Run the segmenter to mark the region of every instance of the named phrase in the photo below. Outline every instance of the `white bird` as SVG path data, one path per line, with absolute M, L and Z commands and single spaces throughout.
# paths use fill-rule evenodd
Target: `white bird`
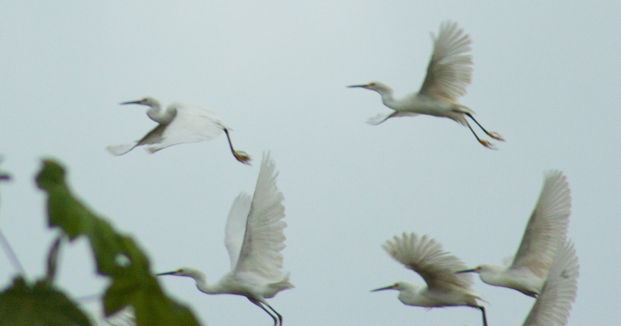
M 529 296 L 535 297 L 539 294 L 554 260 L 557 248 L 565 241 L 569 220 L 571 205 L 571 199 L 570 190 L 565 176 L 559 171 L 551 171 L 546 174 L 543 187 L 537 203 L 528 223 L 520 245 L 517 252 L 510 266 L 481 265 L 473 269 L 462 270 L 457 273 L 477 272 L 481 280 L 487 284 L 515 289 Z
M 467 306 L 479 309 L 482 313 L 483 325 L 487 325 L 485 310 L 483 306 L 478 304 L 477 300 L 483 300 L 471 290 L 472 278 L 465 274 L 456 274 L 455 272 L 465 267 L 464 263 L 456 257 L 444 251 L 439 243 L 425 235 L 421 237 L 413 233 L 408 234 L 404 233 L 400 237 L 396 236 L 382 246 L 393 258 L 418 274 L 425 280 L 427 287 L 421 287 L 404 281 L 395 283 L 389 286 L 372 290 L 373 292 L 393 289 L 399 291 L 398 299 L 405 305 L 428 307 Z
M 107 146 L 109 152 L 115 155 L 123 155 L 140 145 L 151 145 L 146 149 L 152 153 L 173 145 L 184 143 L 191 143 L 209 140 L 219 135 L 223 130 L 226 135 L 230 150 L 236 159 L 242 163 L 247 164 L 251 161 L 248 154 L 242 151 L 235 150 L 232 144 L 229 133 L 229 129 L 216 117 L 212 111 L 202 107 L 190 104 L 173 103 L 166 108 L 167 109 L 163 111 L 160 104 L 155 98 L 147 97 L 140 100 L 124 102 L 121 105 L 136 104 L 148 106 L 147 116 L 152 120 L 159 124 L 139 140 L 128 144 Z
M 427 73 L 419 92 L 408 95 L 400 99 L 395 99 L 392 89 L 383 83 L 376 81 L 365 84 L 347 86 L 363 88 L 380 93 L 383 104 L 394 111 L 388 114 L 380 114 L 369 119 L 368 124 L 378 125 L 390 118 L 396 117 L 413 116 L 420 114 L 449 118 L 469 128 L 480 144 L 491 149 L 495 147 L 488 141 L 480 138 L 467 121 L 466 116 L 473 120 L 489 137 L 501 141 L 505 140 L 497 133 L 486 130 L 474 117 L 474 112 L 466 106 L 459 104 L 458 98 L 466 94 L 466 86 L 471 82 L 472 66 L 472 58 L 469 53 L 471 41 L 468 35 L 463 32 L 455 22 L 445 22 L 441 24 L 439 33 L 437 37 L 432 34 L 434 50 L 427 68 Z
M 94 320 L 93 325 L 108 326 L 136 326 L 136 321 L 135 314 L 132 308 L 126 308 L 108 317 L 102 316 Z
M 564 245 L 557 250 L 557 254 L 548 276 L 538 297 L 523 325 L 526 326 L 562 326 L 566 325 L 571 307 L 575 299 L 577 290 L 577 278 L 579 274 L 579 265 L 573 244 L 567 240 Z
M 202 292 L 209 294 L 231 294 L 244 296 L 251 302 L 269 314 L 275 325 L 282 324 L 282 317 L 265 299 L 274 297 L 278 292 L 294 287 L 289 281 L 289 275 L 281 272 L 283 261 L 282 251 L 285 247 L 284 229 L 287 224 L 283 221 L 284 215 L 283 196 L 276 186 L 277 173 L 273 162 L 267 153 L 263 159 L 255 189 L 252 199 L 247 195 L 243 193 L 236 197 L 229 213 L 226 228 L 225 245 L 229 254 L 231 265 L 231 271 L 224 275 L 216 284 L 207 284 L 205 275 L 200 271 L 190 268 L 182 268 L 172 272 L 162 273 L 157 275 L 168 275 L 185 276 L 193 278 L 198 289 Z

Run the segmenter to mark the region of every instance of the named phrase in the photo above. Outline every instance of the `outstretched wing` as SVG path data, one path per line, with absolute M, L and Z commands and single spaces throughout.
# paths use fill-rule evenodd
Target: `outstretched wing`
M 526 319 L 524 323 L 525 326 L 562 326 L 566 325 L 570 310 L 576 296 L 577 288 L 577 278 L 579 274 L 579 266 L 574 247 L 571 242 L 566 241 L 564 245 L 559 248 L 554 262 L 541 292 L 537 300 Z
M 184 143 L 190 143 L 209 140 L 214 138 L 221 134 L 225 127 L 221 121 L 217 119 L 212 111 L 196 105 L 188 104 L 179 104 L 177 103 L 170 106 L 176 110 L 176 114 L 172 121 L 167 125 L 161 134 L 161 140 L 156 144 L 147 149 L 152 153 L 173 145 Z
M 468 35 L 454 22 L 449 21 L 441 24 L 439 33 L 437 37 L 432 35 L 434 46 L 433 53 L 427 68 L 427 74 L 419 92 L 432 97 L 452 102 L 456 102 L 457 98 L 466 94 L 466 86 L 471 82 L 472 68 L 472 56 L 469 54 L 471 41 Z
M 396 260 L 403 264 L 407 268 L 412 270 L 421 275 L 430 289 L 449 290 L 457 288 L 466 289 L 470 288 L 472 281 L 471 275 L 465 274 L 455 274 L 456 271 L 467 269 L 465 264 L 458 258 L 444 251 L 439 243 L 425 235 L 421 237 L 413 233 L 403 233 L 400 237 L 396 236 L 392 239 L 384 243 L 383 248 Z
M 268 279 L 276 279 L 281 277 L 281 270 L 283 263 L 283 257 L 281 252 L 285 247 L 284 242 L 286 238 L 283 231 L 287 224 L 283 221 L 284 215 L 283 196 L 276 186 L 277 173 L 273 162 L 267 152 L 262 161 L 246 224 L 244 237 L 237 263 L 234 270 L 237 273 L 252 273 Z
M 569 216 L 571 207 L 571 199 L 569 187 L 565 176 L 559 171 L 551 171 L 546 174 L 544 184 L 536 206 L 531 216 L 527 226 L 521 243 L 510 268 L 515 269 L 527 268 L 540 277 L 545 278 L 554 260 L 557 248 L 563 243 L 567 232 Z
M 414 116 L 418 115 L 417 113 L 400 111 L 394 111 L 390 113 L 381 113 L 376 115 L 372 117 L 367 120 L 367 123 L 371 125 L 378 125 L 386 121 L 387 119 L 397 117 L 403 117 Z
M 229 213 L 225 230 L 225 245 L 229 254 L 231 269 L 234 269 L 237 263 L 241 249 L 244 237 L 244 232 L 246 227 L 247 219 L 251 206 L 252 201 L 250 196 L 244 193 L 237 196 L 232 205 Z
M 136 147 L 143 145 L 155 144 L 159 143 L 163 140 L 162 135 L 168 124 L 159 124 L 151 130 L 144 136 L 139 140 L 129 144 L 113 145 L 107 147 L 107 150 L 112 154 L 118 156 L 123 155 L 134 149 Z

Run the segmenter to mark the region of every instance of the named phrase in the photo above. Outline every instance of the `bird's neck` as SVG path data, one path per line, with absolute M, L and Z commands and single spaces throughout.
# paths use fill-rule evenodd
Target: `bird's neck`
M 174 109 L 170 108 L 164 111 L 159 103 L 158 103 L 151 105 L 147 113 L 148 117 L 154 121 L 160 123 L 167 123 L 171 121 L 174 116 Z
M 202 292 L 208 294 L 215 294 L 222 293 L 221 289 L 219 288 L 218 284 L 208 284 L 205 275 L 201 273 L 201 274 L 192 275 L 193 280 L 194 279 L 197 289 Z
M 505 267 L 493 265 L 485 265 L 485 268 L 480 271 L 479 275 L 482 281 L 488 284 L 495 285 L 503 285 L 507 281 L 505 280 L 507 268 Z
M 398 299 L 403 303 L 407 305 L 422 306 L 427 306 L 428 302 L 427 298 L 425 297 L 423 293 L 425 289 L 421 288 L 412 287 L 410 288 L 406 288 L 399 291 Z
M 392 89 L 388 87 L 385 88 L 377 91 L 380 94 L 383 104 L 389 107 L 394 109 L 396 102 L 394 98 L 394 94 Z

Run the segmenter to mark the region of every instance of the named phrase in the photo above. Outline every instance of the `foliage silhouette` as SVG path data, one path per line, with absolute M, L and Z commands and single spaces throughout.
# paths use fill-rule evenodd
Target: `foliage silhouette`
M 30 285 L 21 275 L 15 278 L 12 285 L 0 292 L 0 325 L 62 325 L 91 326 L 90 322 L 79 306 L 54 285 L 60 248 L 67 238 L 70 242 L 81 237 L 87 240 L 92 251 L 97 273 L 107 278 L 110 282 L 105 291 L 102 304 L 105 316 L 110 316 L 127 308 L 131 308 L 135 315 L 136 326 L 199 326 L 198 321 L 189 309 L 166 296 L 150 269 L 150 263 L 148 258 L 132 238 L 116 231 L 110 223 L 92 211 L 74 196 L 66 181 L 66 172 L 62 165 L 53 160 L 43 160 L 41 169 L 36 178 L 37 186 L 47 194 L 47 204 L 48 226 L 61 232 L 51 246 L 47 259 L 47 272 L 45 277 Z M 5 174 L 0 171 L 0 180 L 5 179 Z

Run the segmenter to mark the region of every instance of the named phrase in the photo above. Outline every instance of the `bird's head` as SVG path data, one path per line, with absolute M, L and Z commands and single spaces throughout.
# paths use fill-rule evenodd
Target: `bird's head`
M 121 105 L 136 104 L 148 106 L 150 107 L 159 105 L 159 102 L 155 99 L 151 97 L 146 97 L 140 100 L 128 101 L 120 103 Z
M 375 91 L 379 93 L 381 93 L 386 92 L 390 90 L 390 87 L 378 81 L 374 81 L 366 84 L 351 85 L 346 87 L 353 88 L 362 88 Z
M 179 276 L 183 276 L 195 278 L 203 276 L 201 275 L 203 274 L 199 271 L 188 267 L 184 267 L 173 271 L 161 273 L 156 274 L 156 276 L 163 276 L 168 275 Z

